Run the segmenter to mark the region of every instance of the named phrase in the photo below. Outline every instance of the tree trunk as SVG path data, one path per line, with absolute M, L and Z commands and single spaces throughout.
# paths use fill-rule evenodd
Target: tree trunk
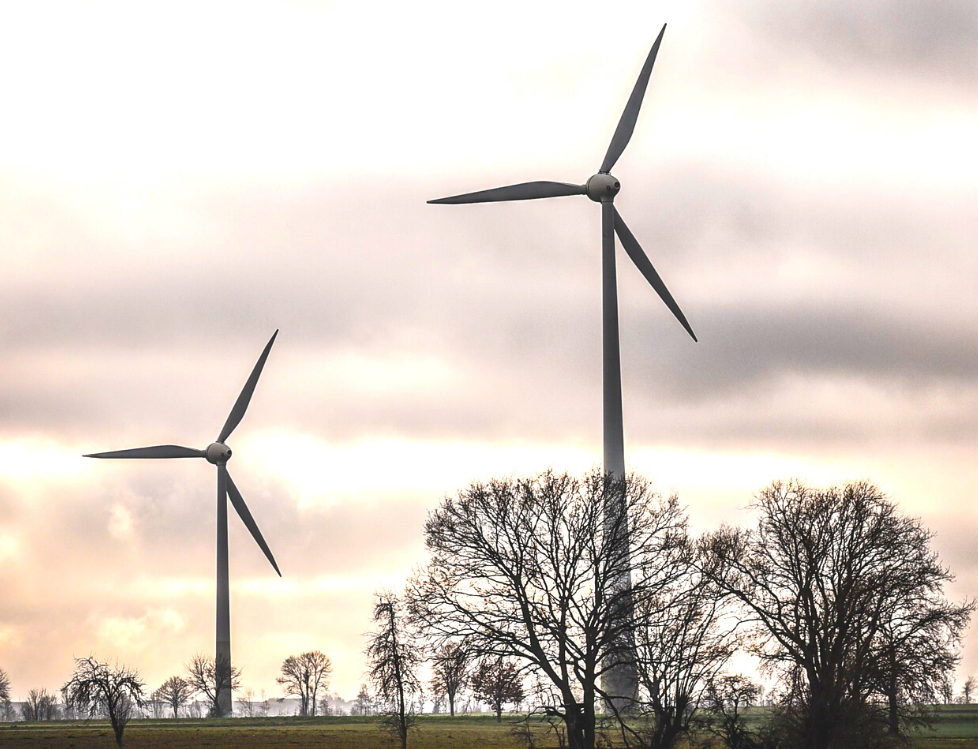
M 393 648 L 393 659 L 398 701 L 398 729 L 401 741 L 401 749 L 406 749 L 407 745 L 407 732 L 406 709 L 403 682 L 400 667 L 400 663 L 396 633 L 394 614 L 394 609 L 392 605 L 389 610 L 390 622 L 390 630 L 392 634 Z
M 888 716 L 888 724 L 889 732 L 894 736 L 899 736 L 898 693 L 898 687 L 896 678 L 897 668 L 897 661 L 895 649 L 891 649 L 890 654 L 890 677 L 887 684 Z
M 402 692 L 399 720 L 399 731 L 401 742 L 401 749 L 407 749 L 407 727 L 406 714 L 403 701 L 403 694 Z
M 897 697 L 895 688 L 887 695 L 888 703 L 888 728 L 891 735 L 896 736 L 899 734 L 899 722 Z
M 809 734 L 812 749 L 828 749 L 831 744 L 835 726 L 828 699 L 825 695 L 813 692 L 811 698 L 809 721 Z
M 588 730 L 581 705 L 575 702 L 565 704 L 565 723 L 569 749 L 594 749 L 594 727 L 593 720 Z
M 450 712 L 450 716 L 453 717 L 455 716 L 455 702 L 454 698 L 455 696 L 452 692 L 448 692 L 448 697 Z
M 582 725 L 582 730 L 585 746 L 589 749 L 595 746 L 596 740 L 596 736 L 594 704 L 594 692 L 590 689 L 584 689 L 584 702 L 581 707 Z

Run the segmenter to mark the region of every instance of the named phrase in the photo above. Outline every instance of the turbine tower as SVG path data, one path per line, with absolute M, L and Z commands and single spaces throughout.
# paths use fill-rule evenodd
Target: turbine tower
M 215 666 L 222 672 L 226 672 L 227 686 L 219 691 L 218 708 L 222 717 L 230 716 L 232 696 L 230 686 L 231 661 L 227 506 L 228 499 L 277 573 L 282 577 L 277 564 L 245 502 L 227 470 L 227 464 L 233 453 L 225 443 L 244 416 L 271 348 L 278 333 L 277 329 L 264 349 L 232 409 L 217 439 L 203 450 L 173 445 L 162 445 L 90 454 L 83 457 L 107 459 L 154 459 L 203 458 L 217 467 L 217 546 L 216 649 Z
M 582 185 L 549 181 L 528 182 L 428 201 L 432 204 L 461 204 L 512 201 L 580 195 L 584 195 L 601 205 L 602 223 L 603 409 L 603 464 L 605 472 L 617 479 L 625 478 L 620 354 L 615 253 L 615 232 L 629 257 L 692 338 L 697 340 L 686 318 L 637 240 L 628 228 L 614 205 L 614 200 L 620 189 L 620 182 L 610 172 L 625 149 L 632 135 L 666 26 L 664 25 L 653 45 L 629 98 L 599 170 Z M 620 665 L 609 670 L 604 680 L 604 689 L 620 705 L 627 705 L 636 692 L 637 678 L 633 667 Z M 629 575 L 625 574 L 611 585 L 613 590 L 627 595 L 631 587 Z M 608 522 L 615 516 L 613 508 L 608 509 Z

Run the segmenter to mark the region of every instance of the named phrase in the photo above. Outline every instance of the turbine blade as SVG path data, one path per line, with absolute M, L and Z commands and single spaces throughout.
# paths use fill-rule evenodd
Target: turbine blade
M 282 576 L 275 560 L 247 506 L 244 500 L 233 481 L 229 473 L 227 473 L 227 482 L 228 496 L 239 516 L 252 535 L 279 576 Z
M 636 266 L 690 335 L 695 342 L 697 339 L 685 316 L 660 277 L 646 254 L 634 236 L 625 224 L 617 210 L 615 208 L 614 221 L 614 227 L 626 252 Z
M 160 445 L 83 455 L 83 457 L 109 459 L 164 459 L 187 458 L 202 458 L 206 456 L 205 451 L 176 445 Z
M 665 23 L 654 43 L 626 105 L 599 172 L 609 173 L 625 149 L 632 135 L 648 84 L 657 53 L 666 28 Z
M 231 411 L 225 424 L 216 441 L 222 443 L 227 439 L 242 419 L 247 409 L 266 360 L 277 335 L 280 331 L 276 330 L 265 347 Z
M 460 204 L 526 200 L 586 194 L 586 186 L 567 183 L 547 181 L 534 181 L 427 201 L 430 204 Z

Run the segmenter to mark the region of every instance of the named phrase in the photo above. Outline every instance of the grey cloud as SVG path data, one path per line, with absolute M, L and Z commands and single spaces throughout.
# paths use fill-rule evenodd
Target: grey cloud
M 751 387 L 779 375 L 825 376 L 844 375 L 869 382 L 900 383 L 911 388 L 937 383 L 975 384 L 978 350 L 973 344 L 978 330 L 942 328 L 931 320 L 918 320 L 909 315 L 893 315 L 884 310 L 866 311 L 799 303 L 781 308 L 766 306 L 720 306 L 701 313 L 698 322 L 702 342 L 692 351 L 673 335 L 632 335 L 632 375 L 684 399 L 725 396 L 742 387 Z
M 431 186 L 392 186 L 346 211 L 336 212 L 329 199 L 336 187 L 326 184 L 282 193 L 256 189 L 204 193 L 195 209 L 216 244 L 205 252 L 195 247 L 132 248 L 103 236 L 105 254 L 86 258 L 83 266 L 51 264 L 44 286 L 8 281 L 0 305 L 8 322 L 3 338 L 10 366 L 0 376 L 6 430 L 53 429 L 94 440 L 92 449 L 112 449 L 124 437 L 198 445 L 214 437 L 265 339 L 275 326 L 283 329 L 249 419 L 314 430 L 332 440 L 374 434 L 409 436 L 578 437 L 592 434 L 600 403 L 600 303 L 596 213 L 586 201 L 451 209 L 423 205 Z M 976 269 L 969 243 L 978 223 L 962 200 L 935 201 L 900 192 L 825 191 L 804 183 L 786 186 L 764 173 L 738 174 L 719 166 L 677 164 L 658 177 L 651 193 L 623 195 L 620 209 L 660 270 L 702 339 L 692 344 L 623 256 L 619 255 L 623 361 L 629 402 L 677 408 L 775 388 L 780 377 L 837 377 L 922 392 L 934 387 L 973 388 L 976 369 L 975 301 L 968 287 Z M 434 362 L 446 379 L 351 392 L 330 373 L 296 366 L 310 357 L 341 357 L 347 351 L 383 367 L 395 360 Z M 781 268 L 805 250 L 818 256 L 811 277 L 783 278 Z M 817 277 L 823 266 L 838 276 Z M 48 251 L 59 253 L 55 236 Z
M 301 379 L 282 368 L 261 386 L 277 406 L 262 413 L 282 424 L 312 428 L 339 438 L 361 434 L 574 436 L 591 432 L 601 380 L 596 213 L 587 202 L 553 201 L 546 206 L 483 206 L 460 210 L 425 206 L 423 200 L 444 191 L 429 175 L 422 184 L 388 181 L 381 187 L 346 180 L 286 188 L 192 189 L 160 194 L 161 212 L 191 217 L 183 243 L 169 239 L 153 217 L 135 217 L 130 239 L 114 236 L 49 195 L 24 192 L 14 211 L 25 226 L 39 225 L 44 274 L 0 288 L 0 340 L 14 366 L 0 380 L 6 430 L 60 430 L 97 439 L 145 424 L 147 438 L 197 444 L 221 422 L 259 346 L 273 326 L 284 330 L 271 367 L 306 355 L 352 351 L 375 357 L 381 367 L 390 351 L 436 360 L 449 374 L 449 381 L 350 396 L 338 391 L 328 371 Z M 692 347 L 622 257 L 621 292 L 626 389 L 673 407 L 760 389 L 790 373 L 814 378 L 831 374 L 924 390 L 942 382 L 959 388 L 971 381 L 975 311 L 968 282 L 976 270 L 969 242 L 978 230 L 972 211 L 958 199 L 938 206 L 919 195 L 862 189 L 843 180 L 826 190 L 779 173 L 777 164 L 760 164 L 750 173 L 687 161 L 657 174 L 653 189 L 622 194 L 621 210 L 660 268 L 704 342 Z M 837 294 L 825 294 L 823 278 L 778 291 L 778 264 L 789 260 L 805 246 L 847 275 Z M 738 12 L 806 27 L 844 13 L 885 16 L 894 9 L 883 3 L 858 12 L 836 4 L 800 6 L 795 14 L 772 4 L 737 6 Z M 926 302 L 939 293 L 944 299 L 939 313 Z
M 978 7 L 969 0 L 930 0 L 915 2 L 900 0 L 868 0 L 856 3 L 839 0 L 785 3 L 766 1 L 728 4 L 726 10 L 746 24 L 771 37 L 776 43 L 802 47 L 840 70 L 856 63 L 890 75 L 897 69 L 906 75 L 948 80 L 964 87 L 973 87 L 975 82 L 974 70 L 978 67 L 978 51 L 973 43 L 978 34 Z

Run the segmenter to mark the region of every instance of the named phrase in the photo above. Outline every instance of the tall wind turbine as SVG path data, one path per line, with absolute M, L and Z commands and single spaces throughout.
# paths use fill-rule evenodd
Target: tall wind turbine
M 227 464 L 233 453 L 225 443 L 244 416 L 269 353 L 277 335 L 277 329 L 264 349 L 232 409 L 217 439 L 203 450 L 173 445 L 162 445 L 90 454 L 83 457 L 109 459 L 154 459 L 203 458 L 217 467 L 217 592 L 216 615 L 216 653 L 215 664 L 230 672 L 231 663 L 227 506 L 228 499 L 279 576 L 281 572 L 245 502 L 227 470 Z M 231 691 L 229 686 L 220 691 L 218 707 L 222 717 L 231 715 Z
M 603 328 L 603 463 L 605 471 L 618 479 L 624 478 L 625 472 L 615 251 L 615 232 L 632 261 L 693 339 L 697 340 L 685 316 L 668 290 L 646 254 L 614 206 L 614 200 L 620 189 L 620 182 L 610 172 L 625 149 L 632 135 L 665 29 L 665 24 L 654 43 L 636 82 L 599 170 L 582 185 L 549 181 L 528 182 L 428 201 L 432 204 L 461 204 L 512 201 L 581 195 L 601 204 L 602 220 L 602 306 Z M 605 680 L 605 691 L 626 701 L 634 695 L 637 682 L 633 668 L 621 666 L 610 671 Z M 630 590 L 630 578 L 626 575 L 612 585 L 616 591 Z M 609 519 L 614 514 L 609 507 Z

